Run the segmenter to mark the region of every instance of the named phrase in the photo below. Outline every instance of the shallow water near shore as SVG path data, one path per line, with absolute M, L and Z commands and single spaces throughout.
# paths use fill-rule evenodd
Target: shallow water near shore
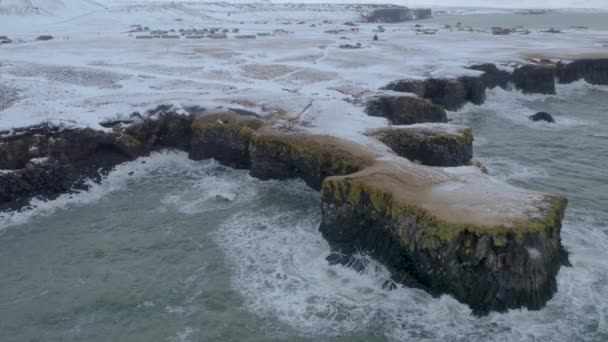
M 67 195 L 29 211 L 0 217 L 0 341 L 353 341 L 606 341 L 608 337 L 608 263 L 608 212 L 608 184 L 604 178 L 608 163 L 608 118 L 605 101 L 608 89 L 579 83 L 558 88 L 559 96 L 528 96 L 496 89 L 489 92 L 488 102 L 480 107 L 468 106 L 461 112 L 448 114 L 453 122 L 472 126 L 476 135 L 475 154 L 494 176 L 523 187 L 567 195 L 570 201 L 562 233 L 564 243 L 571 253 L 572 268 L 561 268 L 558 279 L 559 291 L 543 311 L 515 311 L 478 318 L 471 315 L 470 310 L 447 295 L 436 299 L 421 291 L 403 287 L 389 292 L 381 287 L 389 276 L 385 269 L 372 261 L 363 275 L 343 266 L 329 266 L 325 260 L 330 249 L 318 231 L 320 219 L 318 192 L 308 189 L 302 181 L 262 181 L 251 178 L 246 172 L 226 168 L 213 161 L 191 162 L 184 153 L 163 152 L 120 166 L 104 182 L 81 194 Z M 541 109 L 554 115 L 558 124 L 533 123 L 526 117 Z

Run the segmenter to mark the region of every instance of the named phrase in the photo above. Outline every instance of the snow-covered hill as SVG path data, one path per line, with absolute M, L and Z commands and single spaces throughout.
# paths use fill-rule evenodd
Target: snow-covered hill
M 234 4 L 261 3 L 275 4 L 288 3 L 296 4 L 303 3 L 354 4 L 393 4 L 411 7 L 429 6 L 434 7 L 470 7 L 493 8 L 524 9 L 532 8 L 555 9 L 588 9 L 592 8 L 608 10 L 608 0 L 537 0 L 533 1 L 527 0 L 512 0 L 508 1 L 500 0 L 138 0 L 138 2 L 172 2 L 177 3 L 181 2 L 198 3 L 217 3 L 222 2 Z M 116 4 L 134 2 L 131 0 L 111 0 L 106 2 L 108 4 Z
M 91 0 L 0 0 L 0 15 L 17 15 L 21 16 L 38 15 L 53 15 L 65 13 L 80 13 L 103 8 L 101 4 Z

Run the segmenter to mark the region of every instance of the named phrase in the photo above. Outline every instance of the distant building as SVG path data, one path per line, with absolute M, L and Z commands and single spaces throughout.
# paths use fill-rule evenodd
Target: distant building
M 38 36 L 36 40 L 41 41 L 46 41 L 54 39 L 55 38 L 51 35 L 40 35 L 42 36 Z

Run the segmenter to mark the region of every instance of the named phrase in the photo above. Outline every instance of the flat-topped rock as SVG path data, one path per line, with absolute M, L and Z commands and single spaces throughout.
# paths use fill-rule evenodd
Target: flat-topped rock
M 483 104 L 486 96 L 485 91 L 486 87 L 481 77 L 475 77 L 463 76 L 463 77 L 451 79 L 452 78 L 431 78 L 419 80 L 415 79 L 403 79 L 392 82 L 381 89 L 402 92 L 406 92 L 415 94 L 420 97 L 429 100 L 433 103 L 443 107 L 447 110 L 457 110 L 463 107 L 468 101 L 478 105 Z
M 367 98 L 365 110 L 368 115 L 387 118 L 392 124 L 403 125 L 428 122 L 447 122 L 447 117 L 444 109 L 428 100 L 414 96 L 404 95 L 378 95 Z
M 533 93 L 548 94 L 555 94 L 556 90 L 555 86 L 556 68 L 554 65 L 525 65 L 514 70 L 511 76 L 511 79 L 517 89 L 521 90 L 525 94 Z
M 375 130 L 368 133 L 369 135 L 374 137 L 388 146 L 398 155 L 419 163 L 430 166 L 456 166 L 469 165 L 473 156 L 473 138 L 472 131 L 469 127 L 440 123 L 426 123 L 406 126 L 394 126 L 387 128 Z
M 557 76 L 559 80 L 559 83 L 571 83 L 576 81 L 582 79 L 591 84 L 600 85 L 608 85 L 608 58 L 599 58 L 597 59 L 582 59 L 567 63 L 560 62 L 557 66 Z
M 498 87 L 505 89 L 507 88 L 510 81 L 511 74 L 505 70 L 500 70 L 495 64 L 489 63 L 479 64 L 470 66 L 469 69 L 480 71 L 483 71 L 484 73 L 481 78 L 486 87 L 492 89 Z
M 560 241 L 561 222 L 567 201 L 563 198 L 516 188 L 486 176 L 472 167 L 440 170 L 403 162 L 397 163 L 380 163 L 355 174 L 325 179 L 322 190 L 322 203 L 323 219 L 320 230 L 337 252 L 348 254 L 357 251 L 366 251 L 388 266 L 397 281 L 422 288 L 433 294 L 449 293 L 462 302 L 467 304 L 479 315 L 493 310 L 502 311 L 511 308 L 527 307 L 533 309 L 541 308 L 556 290 L 556 277 L 563 252 Z
M 371 152 L 358 145 L 330 136 L 304 134 L 289 134 L 273 132 L 263 132 L 254 136 L 249 149 L 252 163 L 250 172 L 252 176 L 263 179 L 278 179 L 301 178 L 312 188 L 319 190 L 325 178 L 334 175 L 345 175 L 359 171 L 374 163 L 375 157 Z
M 253 116 L 244 116 L 232 113 L 214 113 L 199 116 L 193 119 L 192 124 L 192 134 L 191 147 L 189 155 L 192 160 L 200 160 L 214 158 L 224 164 L 235 168 L 244 169 L 248 169 L 252 166 L 249 151 L 249 147 L 255 131 L 261 128 L 265 122 Z

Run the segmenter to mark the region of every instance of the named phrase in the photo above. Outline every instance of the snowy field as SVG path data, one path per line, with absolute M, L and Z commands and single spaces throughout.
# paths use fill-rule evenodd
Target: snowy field
M 533 30 L 528 34 L 493 36 L 488 27 L 473 27 L 460 30 L 437 24 L 410 22 L 399 24 L 385 24 L 377 42 L 372 39 L 379 25 L 357 23 L 361 14 L 371 9 L 368 5 L 236 4 L 142 1 L 115 1 L 106 6 L 87 0 L 52 1 L 40 8 L 40 1 L 2 0 L 2 9 L 12 8 L 12 14 L 1 16 L 0 33 L 12 39 L 14 43 L 0 45 L 0 130 L 48 121 L 100 129 L 99 121 L 127 116 L 133 112 L 169 103 L 178 106 L 198 105 L 207 108 L 239 108 L 273 116 L 278 124 L 293 129 L 336 135 L 355 140 L 363 139 L 360 133 L 367 129 L 387 125 L 385 119 L 368 117 L 363 111 L 360 101 L 388 82 L 401 78 L 449 77 L 473 73 L 462 67 L 481 62 L 497 62 L 507 69 L 534 57 L 567 58 L 605 55 L 608 42 L 606 32 L 578 28 L 566 29 L 562 35 Z M 179 30 L 213 28 L 228 29 L 228 39 L 135 39 L 148 32 L 129 32 L 137 29 L 134 25 L 168 31 L 170 35 L 179 35 Z M 236 35 L 255 35 L 260 33 L 271 34 L 253 39 L 235 39 Z M 361 43 L 361 49 L 343 49 L 340 45 Z M 54 40 L 36 41 L 39 35 L 52 35 Z M 348 21 L 356 22 L 356 27 L 344 25 Z

